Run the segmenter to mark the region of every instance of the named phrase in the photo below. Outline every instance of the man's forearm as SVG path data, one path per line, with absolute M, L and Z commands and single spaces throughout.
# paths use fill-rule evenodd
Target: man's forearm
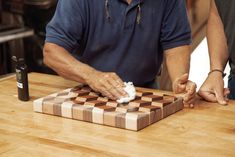
M 172 82 L 173 82 L 178 78 L 182 76 L 183 74 L 188 73 L 189 73 L 190 63 L 190 54 L 191 50 L 190 46 L 185 46 L 178 47 L 171 49 L 167 50 L 164 52 L 166 60 L 166 63 L 168 71 L 170 77 Z
M 46 43 L 44 47 L 44 53 L 43 51 L 44 57 L 44 63 L 55 71 L 60 75 L 65 78 L 76 81 L 82 83 L 86 83 L 86 80 L 89 76 L 94 70 L 93 68 L 85 64 L 78 61 L 72 56 L 63 48 L 55 44 L 50 43 Z
M 223 71 L 225 67 L 228 60 L 229 54 L 228 55 L 227 41 L 225 36 L 224 29 L 222 22 L 216 7 L 214 0 L 212 0 L 211 3 L 210 13 L 209 16 L 207 30 L 207 37 L 209 50 L 210 60 L 210 66 L 211 70 L 216 69 L 222 70 Z

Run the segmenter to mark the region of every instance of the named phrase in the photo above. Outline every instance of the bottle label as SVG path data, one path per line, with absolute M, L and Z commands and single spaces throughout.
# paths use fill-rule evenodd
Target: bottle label
M 18 82 L 17 83 L 17 87 L 22 89 L 23 88 L 23 84 Z
M 22 77 L 21 70 L 17 69 L 16 70 L 16 77 L 18 82 L 22 82 Z

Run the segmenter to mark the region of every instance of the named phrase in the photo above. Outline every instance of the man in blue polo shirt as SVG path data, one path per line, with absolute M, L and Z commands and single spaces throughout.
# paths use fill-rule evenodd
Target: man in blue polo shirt
M 185 103 L 192 103 L 195 96 L 196 84 L 188 80 L 190 56 L 191 30 L 188 22 L 184 0 L 73 0 L 69 1 L 65 0 L 59 0 L 55 14 L 53 18 L 47 26 L 46 41 L 44 49 L 44 62 L 62 76 L 66 78 L 87 84 L 95 90 L 110 98 L 115 100 L 125 96 L 126 94 L 123 89 L 123 81 L 132 81 L 136 86 L 149 87 L 153 87 L 157 73 L 158 75 L 163 59 L 163 55 L 165 55 L 168 69 L 173 85 L 173 91 L 177 93 L 185 93 Z

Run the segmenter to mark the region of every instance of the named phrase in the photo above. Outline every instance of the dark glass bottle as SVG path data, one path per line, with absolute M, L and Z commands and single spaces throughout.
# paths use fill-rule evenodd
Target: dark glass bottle
M 21 58 L 17 59 L 14 55 L 12 58 L 16 63 L 16 77 L 17 81 L 18 95 L 18 99 L 22 101 L 27 101 L 29 100 L 29 96 L 28 81 L 28 69 L 26 64 L 25 63 L 23 58 Z

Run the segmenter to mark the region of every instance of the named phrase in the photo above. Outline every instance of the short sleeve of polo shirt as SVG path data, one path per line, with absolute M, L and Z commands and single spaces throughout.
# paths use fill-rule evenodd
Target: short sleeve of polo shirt
M 188 18 L 187 13 L 185 2 L 185 0 L 167 0 L 166 3 L 161 31 L 160 41 L 162 46 L 163 50 L 165 50 L 177 47 L 191 44 L 191 30 Z
M 48 24 L 46 28 L 46 38 L 45 42 L 49 43 L 53 43 L 58 45 L 66 49 L 70 54 L 74 50 L 79 47 L 79 41 L 81 38 L 83 30 L 83 20 L 81 12 L 82 7 L 82 1 L 76 0 L 59 0 L 58 2 L 56 11 L 52 19 Z

